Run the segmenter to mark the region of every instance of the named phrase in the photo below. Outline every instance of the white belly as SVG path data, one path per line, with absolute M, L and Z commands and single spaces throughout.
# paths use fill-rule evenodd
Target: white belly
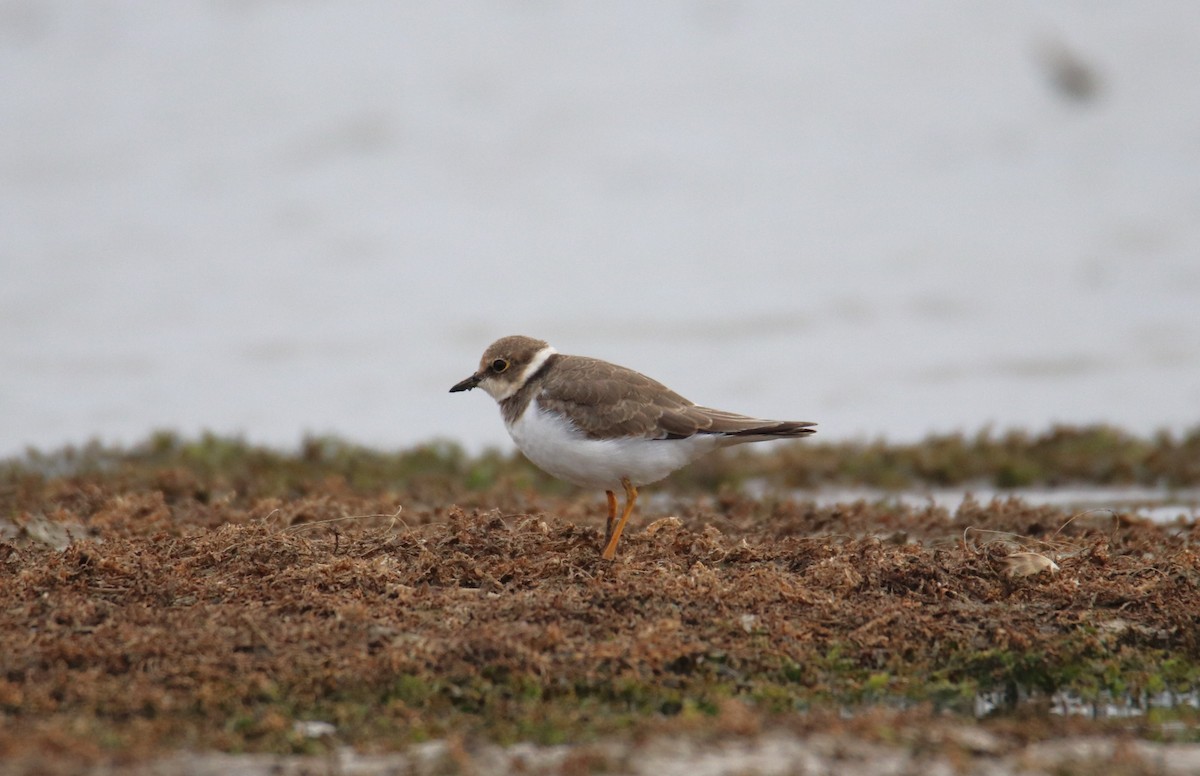
M 535 398 L 516 422 L 508 426 L 508 431 L 522 453 L 541 469 L 556 477 L 579 485 L 620 491 L 623 476 L 638 486 L 654 482 L 718 447 L 719 437 L 704 435 L 674 440 L 651 440 L 640 438 L 626 438 L 611 440 L 590 440 L 561 416 L 541 411 Z

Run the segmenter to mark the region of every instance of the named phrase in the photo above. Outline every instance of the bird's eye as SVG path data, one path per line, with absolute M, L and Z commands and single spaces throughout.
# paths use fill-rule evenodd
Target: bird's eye
M 509 362 L 502 358 L 493 361 L 491 365 L 492 371 L 496 373 L 503 373 L 509 366 Z

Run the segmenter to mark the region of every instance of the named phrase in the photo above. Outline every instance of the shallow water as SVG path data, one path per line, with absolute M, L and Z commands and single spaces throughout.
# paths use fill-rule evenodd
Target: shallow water
M 895 503 L 917 508 L 931 505 L 941 507 L 953 515 L 969 499 L 985 504 L 995 500 L 1017 499 L 1036 506 L 1051 506 L 1062 510 L 1065 516 L 1101 516 L 1105 513 L 1134 515 L 1160 522 L 1186 521 L 1191 522 L 1200 519 L 1200 488 L 1170 489 L 1135 487 L 1087 487 L 997 489 L 984 487 L 966 488 L 915 488 L 903 491 L 890 491 L 868 488 L 823 489 L 797 492 L 797 498 L 812 499 L 824 504 L 864 501 L 872 503 Z
M 476 448 L 509 442 L 487 397 L 447 394 L 494 337 L 519 332 L 548 338 L 562 350 L 608 358 L 652 374 L 695 401 L 751 414 L 817 421 L 827 438 L 913 439 L 929 432 L 1105 421 L 1141 434 L 1200 421 L 1200 189 L 1198 4 L 1096 7 L 1065 2 L 969 7 L 944 0 L 912 15 L 906 7 L 764 3 L 559 6 L 251 3 L 29 0 L 0 7 L 0 176 L 0 455 L 89 439 L 132 443 L 156 428 L 243 434 L 253 441 L 290 446 L 311 431 L 392 447 L 444 436 Z M 1095 88 L 1062 87 L 1063 58 L 1081 67 Z
M 1133 718 L 1143 716 L 1155 709 L 1200 709 L 1200 691 L 1179 692 L 1169 691 L 1117 697 L 1109 695 L 1102 700 L 1092 701 L 1082 699 L 1077 693 L 1059 691 L 1050 696 L 1050 713 L 1063 716 L 1077 716 L 1096 719 Z M 1013 701 L 1007 690 L 996 690 L 975 696 L 975 717 L 984 717 L 997 712 L 1012 711 Z M 1032 701 L 1034 697 L 1024 691 L 1018 691 L 1017 705 Z

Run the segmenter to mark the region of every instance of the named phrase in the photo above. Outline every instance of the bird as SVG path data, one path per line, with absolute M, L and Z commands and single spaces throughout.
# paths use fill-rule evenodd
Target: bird
M 803 437 L 815 432 L 815 423 L 762 419 L 697 405 L 656 380 L 631 369 L 599 359 L 560 353 L 544 340 L 514 334 L 494 341 L 483 353 L 476 371 L 450 388 L 451 393 L 481 388 L 497 401 L 508 433 L 525 457 L 552 476 L 583 487 L 604 488 L 607 497 L 608 514 L 602 559 L 613 561 L 623 531 L 635 507 L 640 487 L 657 481 L 713 450 L 743 443 Z M 618 522 L 616 490 L 624 490 L 625 504 Z

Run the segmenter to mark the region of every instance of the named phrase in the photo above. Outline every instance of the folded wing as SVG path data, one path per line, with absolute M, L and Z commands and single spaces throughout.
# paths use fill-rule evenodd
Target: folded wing
M 729 443 L 802 436 L 814 433 L 814 423 L 760 419 L 697 405 L 652 379 L 635 371 L 589 358 L 574 357 L 558 366 L 558 379 L 547 380 L 538 394 L 539 405 L 548 410 L 561 412 L 573 418 L 576 426 L 589 438 L 634 437 L 653 439 L 680 439 L 702 434 L 727 436 Z

